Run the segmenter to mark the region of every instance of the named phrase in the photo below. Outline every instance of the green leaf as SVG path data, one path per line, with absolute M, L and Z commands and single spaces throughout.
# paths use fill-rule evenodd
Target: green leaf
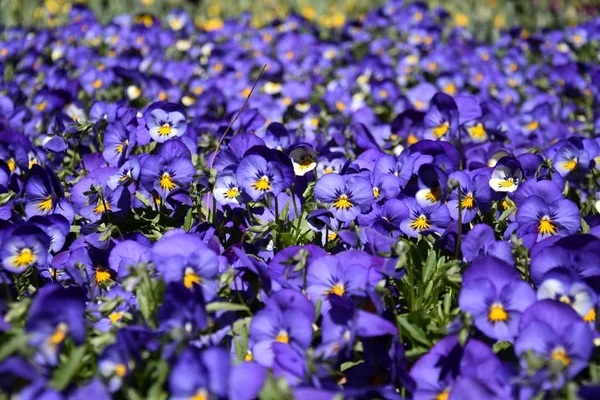
M 494 353 L 498 353 L 499 352 L 507 349 L 511 347 L 512 345 L 512 343 L 508 341 L 502 341 L 498 342 L 493 345 L 493 349 Z
M 141 193 L 136 191 L 135 196 L 138 200 L 139 200 L 147 207 L 151 207 L 151 203 L 147 198 L 146 196 Z
M 364 363 L 364 360 L 361 360 L 357 361 L 349 361 L 341 364 L 340 368 L 340 372 L 343 372 L 348 369 L 357 365 Z
M 83 358 L 85 354 L 85 346 L 80 346 L 71 351 L 65 363 L 60 365 L 54 374 L 49 385 L 60 391 L 64 390 L 69 384 L 73 376 L 77 373 L 81 366 Z
M 183 227 L 188 233 L 192 227 L 194 219 L 193 216 L 193 208 L 189 208 L 187 212 L 185 217 Z
M 581 219 L 581 229 L 582 233 L 589 233 L 590 229 L 590 227 L 587 223 L 582 217 Z
M 12 191 L 7 192 L 9 193 L 4 193 L 0 194 L 0 205 L 3 205 L 7 203 L 10 199 L 14 197 L 15 193 Z
M 23 349 L 27 348 L 27 343 L 30 337 L 24 334 L 23 334 L 19 334 L 13 337 L 2 345 L 0 348 L 0 361 L 1 361 L 15 353 Z
M 225 311 L 245 311 L 250 313 L 250 309 L 245 305 L 240 304 L 236 303 L 218 302 L 214 302 L 206 305 L 206 309 L 208 312 Z
M 413 340 L 430 347 L 434 344 L 429 340 L 424 332 L 418 327 L 410 323 L 406 317 L 407 316 L 399 316 L 398 319 L 399 322 L 404 331 L 403 336 L 406 332 Z
M 285 400 L 292 399 L 293 397 L 285 379 L 283 378 L 276 380 L 270 372 L 266 379 L 264 385 L 259 395 L 259 400 Z
M 503 221 L 507 219 L 516 209 L 516 206 L 512 206 L 507 210 L 502 213 L 498 221 Z
M 433 276 L 435 271 L 436 271 L 437 267 L 436 251 L 432 249 L 429 252 L 423 271 L 423 282 L 428 283 Z
M 164 391 L 164 386 L 167 380 L 169 374 L 170 368 L 169 364 L 163 360 L 158 360 L 156 366 L 152 372 L 152 384 L 148 391 L 148 398 L 153 399 L 160 400 L 168 398 L 168 394 Z

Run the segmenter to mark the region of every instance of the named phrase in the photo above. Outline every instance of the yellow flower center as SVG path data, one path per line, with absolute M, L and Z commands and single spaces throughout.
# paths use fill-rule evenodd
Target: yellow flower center
M 289 342 L 289 337 L 288 333 L 284 330 L 281 330 L 277 336 L 276 335 L 275 341 L 278 342 L 286 344 L 290 343 Z
M 526 125 L 526 128 L 531 131 L 536 130 L 539 126 L 539 122 L 536 120 L 533 121 Z
M 570 305 L 572 302 L 568 295 L 562 295 L 559 297 L 559 301 L 566 304 Z
M 166 136 L 171 134 L 172 133 L 172 129 L 170 125 L 171 124 L 165 123 L 163 125 L 159 127 L 158 132 L 159 135 L 162 136 Z
M 324 174 L 326 174 L 331 173 L 336 171 L 331 167 L 329 166 L 328 168 L 327 166 L 324 170 Z
M 559 346 L 552 351 L 551 355 L 551 359 L 554 360 L 560 361 L 563 365 L 563 366 L 567 367 L 571 364 L 571 360 L 566 351 L 563 347 Z
M 439 138 L 443 136 L 448 132 L 449 128 L 449 122 L 445 122 L 432 130 L 435 136 Z
M 500 187 L 507 188 L 512 187 L 514 184 L 514 180 L 512 177 L 504 179 L 500 183 Z
M 314 160 L 310 155 L 308 155 L 301 157 L 299 163 L 298 163 L 301 169 L 309 169 L 315 161 Z
M 290 51 L 292 50 L 285 52 L 285 58 L 289 60 L 293 59 L 295 55 L 294 51 Z
M 324 293 L 325 295 L 334 294 L 338 296 L 343 296 L 345 292 L 345 289 L 343 284 L 341 283 L 337 283 L 328 290 L 327 289 Z
M 380 196 L 380 189 L 377 187 L 373 187 L 373 194 L 375 199 L 378 199 Z
M 334 207 L 338 209 L 343 209 L 345 210 L 351 208 L 353 205 L 349 200 L 348 196 L 345 194 L 343 194 L 339 196 L 339 197 L 333 204 Z
M 258 179 L 253 185 L 254 189 L 260 191 L 265 192 L 271 189 L 270 181 L 268 176 L 264 175 Z
M 472 194 L 470 193 L 463 197 L 463 198 L 461 202 L 461 207 L 464 209 L 469 209 L 469 210 L 474 208 L 474 198 Z
M 484 127 L 481 123 L 479 123 L 475 125 L 468 128 L 468 132 L 469 134 L 473 139 L 482 140 L 486 138 L 486 131 Z
M 435 397 L 435 400 L 448 400 L 450 392 L 450 388 L 446 388 Z
M 124 313 L 124 311 L 119 311 L 121 312 L 112 312 L 108 317 L 111 323 L 113 324 L 118 322 L 121 320 Z
M 200 389 L 202 390 L 197 391 L 195 395 L 189 398 L 189 400 L 208 400 L 209 398 L 208 391 L 204 389 Z
M 36 262 L 37 257 L 33 252 L 31 248 L 26 247 L 21 249 L 17 255 L 13 257 L 12 262 L 12 266 L 20 268 L 28 267 Z
M 414 134 L 410 134 L 407 139 L 407 143 L 410 145 L 412 145 L 418 142 L 419 140 Z
M 578 162 L 577 164 L 577 159 L 571 159 L 573 160 L 565 161 L 562 163 L 562 167 L 568 171 L 572 171 L 577 168 Z
M 127 372 L 127 367 L 123 364 L 118 364 L 115 368 L 114 373 L 116 376 L 121 377 L 125 376 Z
M 233 199 L 234 199 L 239 196 L 239 189 L 236 187 L 232 187 L 225 192 L 225 197 L 230 200 Z
M 285 97 L 282 99 L 282 103 L 286 106 L 288 106 L 292 104 L 292 99 L 289 97 Z
M 420 231 L 424 230 L 430 227 L 430 224 L 429 224 L 426 216 L 421 214 L 415 219 L 413 221 L 410 225 L 411 228 L 415 230 Z
M 100 284 L 110 280 L 111 277 L 110 272 L 105 269 L 101 267 L 96 269 L 95 274 L 95 283 Z
M 456 92 L 456 86 L 452 83 L 448 83 L 444 88 L 444 92 L 450 95 L 454 95 Z
M 585 322 L 594 322 L 596 319 L 596 312 L 595 308 L 592 308 L 583 318 Z
M 53 203 L 52 195 L 49 195 L 41 201 L 40 202 L 38 205 L 38 209 L 41 211 L 45 212 L 49 212 L 52 209 Z
M 168 172 L 164 172 L 161 177 L 159 183 L 160 187 L 165 190 L 167 191 L 171 191 L 176 188 L 176 185 Z
M 97 89 L 101 88 L 103 83 L 102 80 L 98 79 L 97 79 L 92 83 L 92 87 L 95 89 Z
M 245 356 L 244 355 L 244 359 L 247 363 L 248 362 L 253 360 L 253 356 L 251 351 L 249 350 L 247 350 L 247 352 Z
M 336 239 L 337 238 L 337 234 L 336 232 L 333 232 L 329 233 L 328 237 L 328 241 L 330 241 L 330 242 Z
M 53 334 L 50 336 L 49 341 L 50 345 L 55 346 L 56 346 L 62 342 L 66 337 L 66 335 L 68 331 L 68 326 L 66 323 L 62 322 L 57 325 L 57 326 Z
M 189 289 L 192 289 L 194 284 L 198 284 L 198 286 L 201 282 L 201 278 L 192 270 L 193 269 L 187 268 L 184 275 L 184 286 Z
M 40 111 L 44 111 L 47 105 L 47 103 L 45 100 L 43 101 L 36 106 L 37 110 Z
M 438 201 L 441 197 L 441 187 L 437 186 L 432 192 L 431 190 L 425 195 L 425 199 L 429 201 L 434 204 L 438 202 Z
M 490 308 L 488 316 L 489 321 L 492 322 L 503 322 L 508 320 L 509 316 L 502 305 L 498 303 L 494 303 Z
M 16 162 L 14 158 L 10 158 L 7 162 L 7 166 L 8 166 L 10 172 L 13 173 L 16 168 Z
M 128 140 L 125 140 L 125 141 L 121 143 L 117 146 L 116 151 L 119 154 L 121 154 L 125 145 L 128 145 Z
M 346 105 L 341 101 L 337 101 L 335 104 L 336 109 L 339 111 L 344 111 L 346 109 Z
M 98 205 L 93 209 L 94 213 L 99 214 L 101 214 L 107 211 L 109 211 L 112 209 L 111 208 L 110 204 L 104 201 L 99 201 Z
M 415 108 L 419 110 L 421 110 L 425 108 L 425 104 L 424 102 L 420 100 L 416 100 L 414 104 Z
M 388 91 L 383 89 L 379 91 L 379 96 L 384 99 L 388 97 Z
M 456 15 L 455 21 L 458 26 L 463 27 L 467 26 L 469 20 L 467 15 L 462 13 Z
M 556 233 L 556 229 L 555 225 L 551 222 L 551 220 L 548 216 L 544 216 L 540 221 L 538 228 L 538 232 L 541 234 L 546 234 L 555 235 Z

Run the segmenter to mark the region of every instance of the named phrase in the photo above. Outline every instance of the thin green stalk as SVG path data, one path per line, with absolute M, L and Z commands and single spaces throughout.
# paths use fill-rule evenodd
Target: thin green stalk
M 458 221 L 457 234 L 455 254 L 455 259 L 459 259 L 460 254 L 460 250 L 462 235 L 462 189 L 459 183 L 458 188 Z

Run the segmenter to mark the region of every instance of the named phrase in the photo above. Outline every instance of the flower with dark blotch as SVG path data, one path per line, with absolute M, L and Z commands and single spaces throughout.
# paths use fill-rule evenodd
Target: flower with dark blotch
M 137 183 L 139 176 L 140 176 L 141 166 L 138 156 L 133 156 L 123 163 L 117 172 L 109 177 L 106 184 L 110 189 L 115 190 L 120 186 L 128 186 Z M 134 191 L 134 188 L 130 189 Z
M 531 236 L 534 242 L 555 235 L 564 236 L 576 233 L 580 228 L 580 222 L 581 216 L 578 208 L 572 201 L 562 198 L 551 202 L 538 196 L 533 195 L 528 198 L 519 206 L 516 216 L 516 220 L 519 225 L 518 236 L 522 237 L 526 235 Z M 552 184 L 551 182 L 546 181 L 538 183 L 545 183 Z
M 222 205 L 228 204 L 234 206 L 240 205 L 243 201 L 243 189 L 238 185 L 235 172 L 233 169 L 228 168 L 220 172 L 218 172 L 213 193 L 218 203 Z
M 39 215 L 47 215 L 56 213 L 65 216 L 69 222 L 73 222 L 74 216 L 73 209 L 69 203 L 64 197 L 64 192 L 56 174 L 48 167 L 44 168 L 38 165 L 33 165 L 30 170 L 30 175 L 25 186 L 25 196 L 27 201 L 25 206 L 25 210 L 28 217 Z
M 215 297 L 217 290 L 217 280 L 220 264 L 217 254 L 205 245 L 199 235 L 190 233 L 174 233 L 164 236 L 152 246 L 152 261 L 167 283 L 174 282 L 182 283 L 189 291 L 196 285 L 201 288 L 205 300 L 210 301 Z
M 123 216 L 129 211 L 131 200 L 130 192 L 123 187 L 118 187 L 114 190 L 108 187 L 107 182 L 110 177 L 117 172 L 116 168 L 108 167 L 96 169 L 75 184 L 71 192 L 71 202 L 78 213 L 93 222 L 100 220 L 105 213 L 110 213 L 117 216 Z
M 102 153 L 104 160 L 112 166 L 116 167 L 121 165 L 128 157 L 136 143 L 136 126 L 125 126 L 122 122 L 118 121 L 108 125 L 103 139 L 104 149 Z
M 368 180 L 360 176 L 350 175 L 328 174 L 321 177 L 317 182 L 315 186 L 314 193 L 315 199 L 331 205 L 330 209 L 335 217 L 342 222 L 348 222 L 353 220 L 361 213 L 368 211 L 372 203 L 374 202 L 373 189 Z
M 553 165 L 557 172 L 563 177 L 574 176 L 588 170 L 590 159 L 590 155 L 586 150 L 582 141 L 576 138 L 572 138 L 563 142 L 556 152 L 553 159 Z
M 523 174 L 521 166 L 518 160 L 513 157 L 506 156 L 497 161 L 488 184 L 495 192 L 507 192 L 511 193 L 517 190 L 523 178 Z
M 185 111 L 181 105 L 162 101 L 151 104 L 146 110 L 144 115 L 149 133 L 153 140 L 159 143 L 162 143 L 170 139 L 183 136 L 187 129 L 187 117 Z
M 247 194 L 255 201 L 257 201 L 267 194 L 277 195 L 286 189 L 290 184 L 288 166 L 291 162 L 287 159 L 287 164 L 282 163 L 275 159 L 268 159 L 260 154 L 251 154 L 245 156 L 237 167 L 236 175 L 237 181 Z
M 491 200 L 491 191 L 488 182 L 488 177 L 484 174 L 473 175 L 462 171 L 458 171 L 451 174 L 449 177 L 459 183 L 460 187 L 453 190 L 447 205 L 453 219 L 458 220 L 459 204 L 458 197 L 458 190 L 461 190 L 460 206 L 462 214 L 462 223 L 469 223 L 476 217 L 479 210 L 485 213 L 489 208 Z
M 373 228 L 377 231 L 387 236 L 397 237 L 400 233 L 400 223 L 408 217 L 408 210 L 403 201 L 396 199 L 391 199 L 382 204 L 384 205 L 374 204 L 370 214 L 359 215 L 358 219 L 360 226 L 369 226 Z
M 140 180 L 142 186 L 150 191 L 155 190 L 164 201 L 175 189 L 186 189 L 192 180 L 196 172 L 193 163 L 187 158 L 181 157 L 169 159 L 164 158 L 159 155 L 154 155 L 146 158 L 141 167 Z
M 317 154 L 311 145 L 307 143 L 298 143 L 293 145 L 288 149 L 288 153 L 293 165 L 295 174 L 298 176 L 303 176 L 307 173 L 315 169 L 317 165 Z
M 3 269 L 18 274 L 22 273 L 32 266 L 36 266 L 39 268 L 45 268 L 48 261 L 49 253 L 50 240 L 46 233 L 37 226 L 30 224 L 18 225 L 11 229 L 6 229 L 0 236 L 1 241 L 0 250 L 0 257 Z
M 425 133 L 424 135 L 425 139 L 438 140 L 449 140 L 454 137 L 458 129 L 459 115 L 457 105 L 452 97 L 444 93 L 438 92 L 432 97 L 429 109 L 425 115 L 424 119 Z
M 432 164 L 422 164 L 418 171 L 418 181 L 419 189 L 415 195 L 415 198 L 418 204 L 424 207 L 430 206 L 445 200 L 448 187 L 448 175 L 440 168 Z
M 392 174 L 386 173 L 380 173 L 372 172 L 370 178 L 370 180 L 373 187 L 373 196 L 375 200 L 379 202 L 394 198 L 398 195 L 400 188 L 400 181 L 398 177 Z
M 407 198 L 403 200 L 408 208 L 409 212 L 408 216 L 400 225 L 400 229 L 409 236 L 416 237 L 420 234 L 425 234 L 431 232 L 437 232 L 441 234 L 447 227 L 451 219 L 447 206 L 445 204 L 437 203 L 431 206 L 425 207 L 420 206 L 414 198 Z

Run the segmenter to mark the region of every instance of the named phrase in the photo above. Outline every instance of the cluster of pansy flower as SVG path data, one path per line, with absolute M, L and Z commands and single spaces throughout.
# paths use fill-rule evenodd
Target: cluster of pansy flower
M 0 392 L 23 399 L 141 398 L 212 399 L 346 398 L 487 399 L 599 396 L 596 314 L 600 284 L 599 130 L 600 70 L 595 57 L 600 44 L 600 20 L 562 30 L 532 34 L 517 28 L 500 33 L 495 43 L 477 43 L 467 29 L 451 26 L 449 13 L 418 3 L 391 2 L 335 30 L 323 30 L 294 15 L 256 30 L 245 15 L 207 31 L 195 29 L 188 14 L 174 9 L 163 21 L 151 16 L 119 16 L 103 26 L 86 8 L 72 7 L 69 24 L 50 30 L 4 29 L 0 35 Z

